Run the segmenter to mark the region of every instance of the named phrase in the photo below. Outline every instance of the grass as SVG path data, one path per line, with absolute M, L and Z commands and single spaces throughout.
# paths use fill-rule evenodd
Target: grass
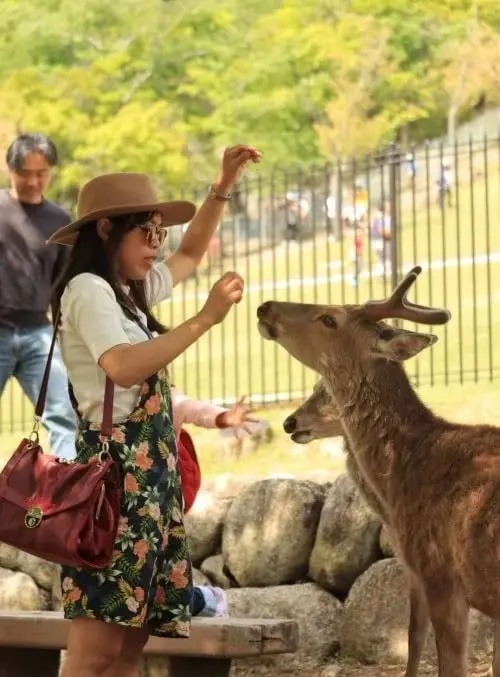
M 294 409 L 296 405 L 287 405 L 283 407 L 260 410 L 257 415 L 267 420 L 273 432 L 273 438 L 269 443 L 264 443 L 252 454 L 237 461 L 224 460 L 220 447 L 221 432 L 190 427 L 200 457 L 204 478 L 209 479 L 228 474 L 264 477 L 270 475 L 290 474 L 296 476 L 306 476 L 320 471 L 326 474 L 336 474 L 344 470 L 344 457 L 328 453 L 329 448 L 324 442 L 316 441 L 308 445 L 295 445 L 283 431 L 282 422 Z M 465 423 L 482 423 L 497 424 L 500 419 L 500 391 L 495 384 L 486 382 L 478 384 L 446 386 L 426 386 L 418 389 L 419 395 L 432 410 L 450 420 Z
M 342 455 L 327 453 L 329 447 L 323 442 L 317 441 L 307 445 L 295 445 L 283 431 L 282 424 L 285 417 L 293 411 L 294 405 L 258 411 L 257 415 L 267 420 L 273 433 L 272 440 L 262 444 L 255 452 L 236 461 L 225 458 L 221 448 L 221 431 L 189 427 L 195 442 L 205 480 L 210 480 L 223 476 L 265 477 L 271 475 L 313 476 L 319 473 L 329 477 L 344 471 L 344 460 Z M 435 412 L 451 420 L 466 423 L 484 423 L 497 424 L 500 419 L 500 391 L 495 383 L 484 382 L 479 384 L 427 387 L 417 389 L 421 398 Z M 22 437 L 19 433 L 0 435 L 0 463 L 3 464 L 13 452 Z M 47 440 L 44 434 L 41 441 Z
M 499 272 L 500 229 L 493 227 L 492 215 L 500 213 L 499 167 L 491 165 L 486 174 L 477 168 L 472 173 L 472 182 L 464 181 L 454 199 L 457 206 L 442 213 L 435 204 L 428 205 L 421 192 L 417 194 L 416 206 L 407 198 L 401 214 L 400 249 L 404 268 L 420 262 L 426 268 L 412 294 L 419 302 L 446 306 L 454 316 L 448 327 L 435 329 L 441 342 L 411 365 L 412 376 L 420 383 L 446 382 L 444 374 L 448 373 L 450 382 L 476 381 L 484 377 L 491 378 L 498 372 L 493 347 L 500 337 L 495 308 L 500 292 L 493 292 L 492 281 Z M 345 263 L 351 245 L 347 240 L 339 243 L 329 241 L 324 234 L 318 234 L 314 241 L 298 247 L 284 247 L 227 262 L 226 268 L 234 268 L 245 277 L 248 291 L 244 300 L 220 327 L 214 329 L 184 354 L 174 366 L 174 378 L 177 385 L 200 397 L 228 399 L 243 393 L 270 395 L 282 393 L 284 397 L 309 390 L 314 381 L 314 375 L 306 371 L 276 346 L 262 341 L 256 329 L 256 308 L 266 299 L 323 303 L 357 303 L 372 298 L 381 298 L 389 292 L 390 280 L 366 279 L 359 288 L 348 287 L 341 274 L 351 272 Z M 199 285 L 190 282 L 159 310 L 161 318 L 173 327 L 197 311 L 216 277 L 212 276 Z M 488 253 L 498 255 L 482 261 Z
M 426 268 L 411 295 L 416 301 L 450 308 L 453 317 L 448 326 L 434 329 L 440 340 L 437 345 L 409 364 L 409 373 L 417 384 L 473 383 L 494 378 L 499 370 L 494 349 L 500 338 L 500 326 L 496 313 L 500 292 L 494 291 L 492 281 L 500 272 L 500 231 L 493 217 L 500 213 L 500 175 L 498 157 L 491 153 L 487 158 L 481 153 L 460 157 L 455 169 L 461 179 L 453 208 L 442 213 L 435 204 L 427 204 L 425 178 L 420 176 L 414 202 L 409 193 L 403 193 L 399 237 L 402 263 L 405 268 L 420 262 Z M 249 255 L 239 254 L 224 262 L 224 269 L 236 269 L 245 278 L 247 291 L 243 302 L 231 312 L 226 321 L 211 331 L 178 359 L 172 370 L 174 383 L 192 396 L 227 402 L 242 394 L 253 396 L 256 402 L 295 399 L 312 388 L 316 376 L 294 361 L 278 346 L 262 340 L 257 332 L 256 311 L 259 304 L 268 299 L 325 303 L 356 303 L 386 295 L 390 289 L 390 280 L 372 278 L 364 280 L 359 288 L 348 287 L 342 274 L 351 272 L 347 262 L 353 236 L 345 236 L 342 242 L 331 242 L 322 231 L 313 240 L 297 246 L 282 246 Z M 201 276 L 198 284 L 192 279 L 176 290 L 173 299 L 159 307 L 159 316 L 167 324 L 173 327 L 198 311 L 218 274 Z M 0 432 L 6 434 L 29 427 L 33 410 L 15 383 L 10 383 L 0 402 Z

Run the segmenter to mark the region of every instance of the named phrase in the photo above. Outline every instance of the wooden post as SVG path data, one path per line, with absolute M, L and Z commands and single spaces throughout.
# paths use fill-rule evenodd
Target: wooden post
M 60 664 L 60 651 L 56 650 L 44 649 L 14 648 L 0 647 L 0 677 L 27 677 L 33 675 L 33 677 L 58 677 Z
M 219 658 L 215 659 L 209 658 L 188 658 L 176 657 L 169 659 L 170 663 L 169 677 L 229 677 L 231 665 L 231 659 L 227 658 Z M 0 674 L 0 677 L 4 676 Z

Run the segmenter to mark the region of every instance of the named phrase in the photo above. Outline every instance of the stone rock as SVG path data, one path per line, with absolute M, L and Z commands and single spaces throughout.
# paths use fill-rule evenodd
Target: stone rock
M 373 513 L 350 477 L 344 473 L 334 481 L 327 495 L 322 511 L 309 565 L 309 576 L 319 584 L 343 599 L 354 582 L 373 562 L 380 558 L 379 540 L 381 525 L 379 518 Z
M 389 534 L 387 527 L 384 525 L 382 525 L 380 536 L 380 548 L 383 555 L 388 558 L 397 556 Z
M 196 587 L 197 586 L 209 585 L 210 583 L 206 575 L 196 568 L 193 567 L 192 573 L 193 577 L 193 583 Z
M 372 565 L 353 585 L 344 606 L 341 634 L 341 650 L 343 658 L 353 658 L 362 663 L 376 663 L 385 664 L 404 663 L 407 659 L 407 641 L 409 614 L 408 578 L 403 566 L 396 557 L 379 561 Z M 470 641 L 469 656 L 472 664 L 483 664 L 490 661 L 493 643 L 493 621 L 473 610 L 470 614 Z M 436 666 L 437 660 L 434 637 L 431 631 L 426 644 L 422 660 Z
M 33 579 L 23 572 L 15 572 L 4 568 L 0 568 L 0 609 L 5 610 L 22 610 L 27 611 L 46 610 L 50 609 L 50 593 L 39 589 Z
M 222 544 L 223 557 L 232 576 L 241 587 L 262 587 L 297 582 L 305 577 L 324 498 L 324 491 L 322 487 L 311 482 L 285 479 L 270 479 L 254 483 L 235 498 L 229 510 L 224 524 Z
M 255 474 L 224 473 L 219 475 L 215 479 L 209 480 L 205 480 L 203 484 L 204 491 L 213 495 L 218 498 L 228 499 L 232 499 L 243 491 L 249 485 L 261 480 L 263 476 Z
M 209 580 L 211 584 L 222 588 L 227 589 L 234 586 L 235 584 L 224 571 L 225 567 L 223 556 L 219 554 L 208 558 L 201 564 L 201 571 Z
M 185 526 L 190 548 L 191 559 L 196 564 L 200 563 L 208 557 L 220 551 L 223 523 L 230 505 L 230 500 L 216 498 L 205 492 L 200 492 L 191 510 L 184 518 Z
M 4 543 L 0 543 L 0 567 L 14 571 L 20 571 L 28 575 L 36 582 L 38 586 L 48 591 L 52 591 L 55 580 L 60 578 L 60 567 L 57 565 L 42 559 L 26 553 Z
M 286 669 L 298 668 L 301 674 L 305 670 L 319 666 L 339 649 L 339 637 L 342 614 L 342 604 L 332 595 L 313 583 L 301 584 L 263 588 L 234 588 L 227 591 L 230 616 L 242 618 L 288 618 L 295 619 L 299 626 L 299 648 L 296 654 L 278 656 L 266 659 L 263 663 L 273 666 L 276 670 L 273 674 L 283 674 Z M 249 665 L 261 663 L 261 659 L 248 659 L 236 663 Z
M 62 590 L 61 579 L 59 575 L 58 577 L 54 579 L 53 586 L 50 594 L 51 600 L 51 610 L 58 610 L 62 609 Z
M 326 494 L 329 490 L 334 482 L 342 473 L 341 471 L 333 470 L 327 470 L 317 468 L 307 471 L 300 477 L 318 484 L 323 485 Z

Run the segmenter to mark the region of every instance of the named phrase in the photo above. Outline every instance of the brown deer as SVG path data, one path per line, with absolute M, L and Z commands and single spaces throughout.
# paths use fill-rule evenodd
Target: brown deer
M 283 426 L 285 432 L 289 434 L 294 442 L 301 444 L 306 444 L 316 439 L 322 439 L 326 437 L 344 436 L 344 451 L 346 455 L 346 471 L 370 507 L 385 525 L 390 535 L 391 529 L 387 512 L 377 496 L 364 479 L 342 425 L 338 408 L 331 396 L 322 378 L 320 378 L 311 395 L 304 403 L 285 419 Z M 420 660 L 423 646 L 427 636 L 429 617 L 425 607 L 420 609 L 414 606 L 413 596 L 410 596 L 410 617 L 412 621 L 409 627 L 408 651 L 407 664 L 405 673 L 406 677 L 417 677 Z M 391 535 L 391 540 L 395 540 Z
M 341 421 L 360 472 L 386 513 L 395 545 L 409 572 L 411 608 L 409 636 L 409 665 L 417 665 L 423 648 L 429 616 L 434 629 L 438 656 L 438 677 L 467 677 L 468 611 L 471 606 L 496 620 L 492 675 L 500 677 L 500 570 L 496 548 L 500 546 L 500 427 L 453 424 L 433 414 L 415 394 L 401 363 L 437 342 L 437 336 L 388 326 L 383 320 L 394 318 L 431 325 L 445 324 L 452 318 L 448 311 L 414 304 L 408 301 L 407 293 L 422 270 L 417 267 L 408 273 L 389 299 L 357 305 L 329 306 L 268 301 L 258 308 L 259 330 L 264 338 L 276 341 L 302 363 L 319 372 L 339 411 Z
M 283 426 L 284 430 L 296 444 L 306 444 L 314 440 L 340 436 L 344 437 L 344 431 L 340 421 L 338 409 L 321 378 L 316 384 L 311 395 L 304 403 L 285 419 Z
M 360 491 L 370 507 L 386 524 L 387 518 L 385 510 L 377 496 L 367 484 L 359 468 L 342 425 L 338 408 L 327 389 L 322 378 L 317 383 L 311 395 L 304 403 L 285 419 L 283 426 L 285 432 L 290 435 L 293 442 L 300 444 L 306 444 L 317 439 L 340 436 L 344 437 L 344 451 L 346 455 L 346 468 L 347 472 Z

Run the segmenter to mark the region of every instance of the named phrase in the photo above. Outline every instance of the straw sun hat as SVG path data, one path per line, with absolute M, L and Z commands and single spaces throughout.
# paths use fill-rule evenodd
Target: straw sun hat
M 162 222 L 164 226 L 180 225 L 189 222 L 193 217 L 196 211 L 195 205 L 186 201 L 159 201 L 155 189 L 151 180 L 147 175 L 138 173 L 112 173 L 99 176 L 91 180 L 83 186 L 78 196 L 77 211 L 77 219 L 56 231 L 47 242 L 72 246 L 76 242 L 79 231 L 84 224 L 105 217 L 146 212 L 159 212 L 162 216 Z

